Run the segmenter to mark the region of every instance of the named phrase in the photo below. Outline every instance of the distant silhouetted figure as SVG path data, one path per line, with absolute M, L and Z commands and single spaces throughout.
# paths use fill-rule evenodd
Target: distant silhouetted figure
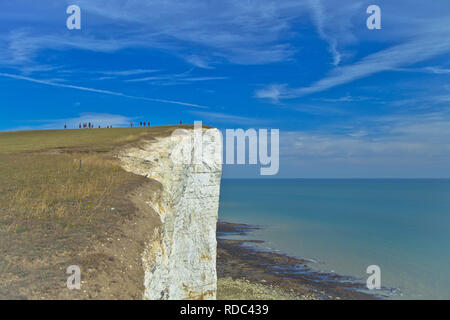
M 150 122 L 148 122 L 148 126 L 150 126 Z
M 67 125 L 65 123 L 64 128 L 65 129 L 67 129 Z
M 130 126 L 133 127 L 133 122 L 132 123 L 131 121 Z
M 182 120 L 180 120 L 180 125 L 182 125 Z
M 81 123 L 79 123 L 79 129 L 81 129 L 82 125 L 81 127 Z

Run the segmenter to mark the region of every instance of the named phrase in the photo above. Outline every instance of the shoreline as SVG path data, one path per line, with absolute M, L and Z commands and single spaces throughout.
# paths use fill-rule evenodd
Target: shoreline
M 248 245 L 262 243 L 262 240 L 233 240 L 224 238 L 231 235 L 246 236 L 252 231 L 261 228 L 245 224 L 232 223 L 219 220 L 217 227 L 217 259 L 218 289 L 218 299 L 256 299 L 261 298 L 254 292 L 260 292 L 262 299 L 317 300 L 373 300 L 382 299 L 382 296 L 361 292 L 365 289 L 365 285 L 349 277 L 331 273 L 319 272 L 310 267 L 311 260 L 292 257 L 284 254 L 259 249 Z M 250 297 L 245 295 L 250 293 Z

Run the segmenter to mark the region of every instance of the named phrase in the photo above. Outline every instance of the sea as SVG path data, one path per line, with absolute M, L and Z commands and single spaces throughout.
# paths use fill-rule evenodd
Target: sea
M 369 266 L 375 265 L 380 268 L 381 284 L 380 294 L 389 299 L 450 299 L 450 179 L 247 179 L 222 179 L 219 219 L 229 222 L 242 223 L 262 227 L 250 234 L 239 238 L 264 240 L 259 249 L 282 253 L 311 261 L 310 265 L 314 270 L 345 275 L 364 283 L 371 274 L 366 272 Z M 375 294 L 378 289 L 372 289 Z

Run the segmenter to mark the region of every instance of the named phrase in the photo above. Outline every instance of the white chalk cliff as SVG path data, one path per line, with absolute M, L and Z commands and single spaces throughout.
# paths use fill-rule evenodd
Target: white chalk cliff
M 145 287 L 143 299 L 215 299 L 217 278 L 216 271 L 216 226 L 218 214 L 221 172 L 221 157 L 222 149 L 220 133 L 215 129 L 198 129 L 194 130 L 181 130 L 169 137 L 160 138 L 153 142 L 148 142 L 138 147 L 129 147 L 120 156 L 123 168 L 128 171 L 156 180 L 161 183 L 161 189 L 148 199 L 148 205 L 159 214 L 162 224 L 153 234 L 149 234 L 149 240 L 142 257 L 145 275 L 144 283 Z

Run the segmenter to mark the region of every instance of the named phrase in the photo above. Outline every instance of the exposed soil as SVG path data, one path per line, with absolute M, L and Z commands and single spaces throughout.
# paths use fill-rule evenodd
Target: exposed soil
M 145 203 L 146 195 L 160 188 L 159 182 L 136 176 L 124 182 L 114 194 L 111 200 L 110 216 L 85 226 L 64 229 L 54 221 L 44 221 L 20 233 L 0 232 L 0 299 L 142 299 L 144 274 L 142 266 L 141 255 L 148 237 L 152 234 L 152 230 L 160 224 L 160 219 Z M 82 283 L 80 290 L 68 290 L 66 268 L 72 265 L 80 266 Z
M 159 183 L 122 170 L 115 156 L 124 145 L 139 145 L 145 141 L 168 135 L 176 128 L 193 128 L 187 125 L 144 128 L 131 128 L 80 130 L 48 130 L 0 133 L 0 299 L 142 299 L 144 274 L 141 259 L 147 237 L 153 234 L 152 230 L 160 223 L 159 217 L 143 201 L 161 187 Z M 82 284 L 80 290 L 68 290 L 66 269 L 73 265 L 80 266 Z

